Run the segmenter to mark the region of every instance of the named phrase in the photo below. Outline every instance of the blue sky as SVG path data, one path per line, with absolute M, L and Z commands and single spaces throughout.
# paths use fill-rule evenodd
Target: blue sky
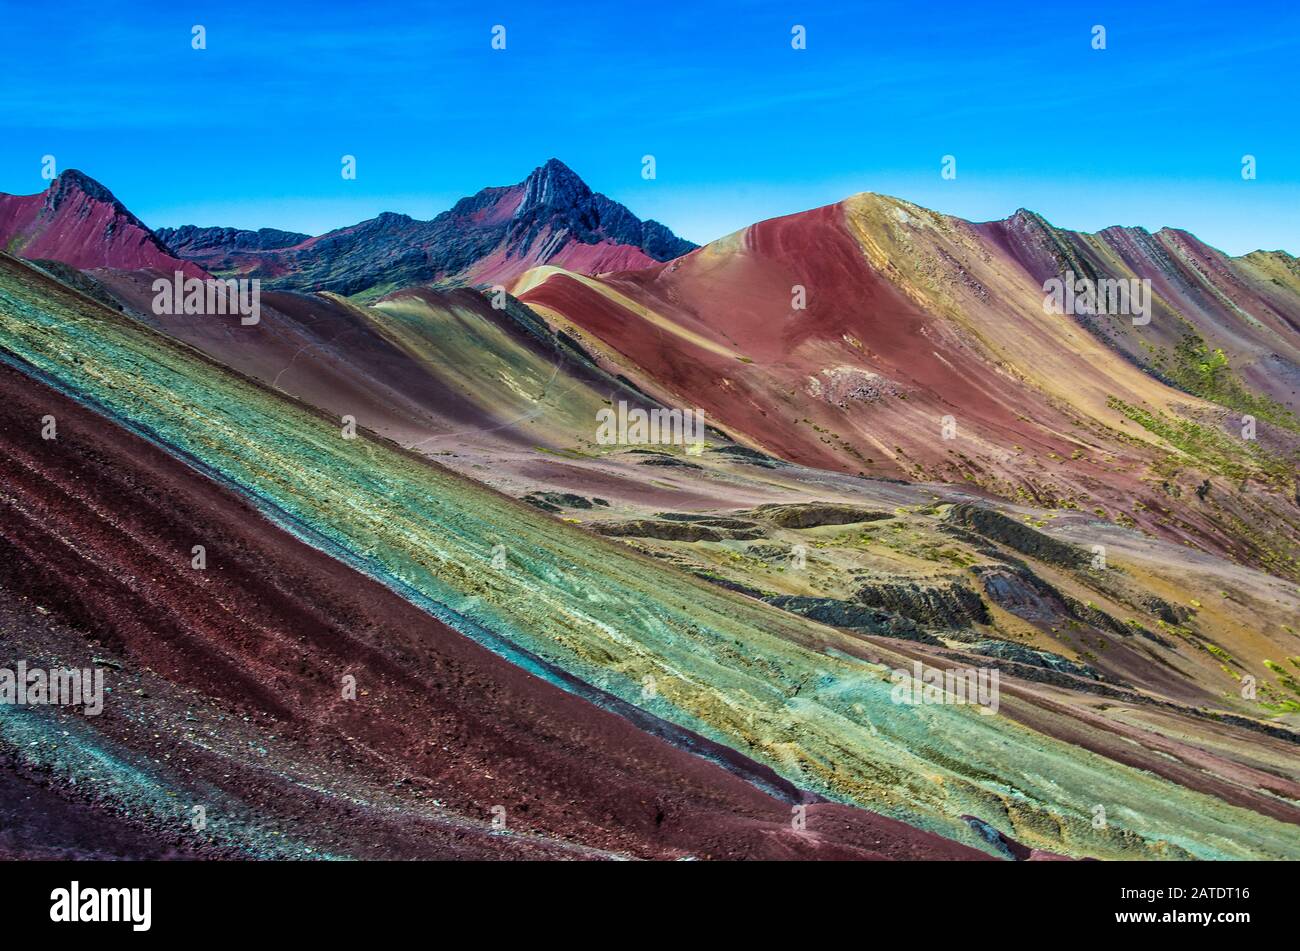
M 805 209 L 869 189 L 979 221 L 1030 207 L 1060 226 L 1093 230 L 1113 224 L 1184 227 L 1230 253 L 1279 248 L 1300 254 L 1299 5 L 1292 2 L 1225 3 L 982 3 L 864 2 L 442 3 L 154 2 L 41 5 L 1 0 L 0 192 L 41 191 L 40 162 L 45 153 L 102 181 L 149 225 L 274 226 L 316 233 L 392 210 L 428 218 L 483 186 L 514 183 L 551 155 L 563 159 L 596 189 L 702 243 L 760 219 Z M 344 153 L 357 156 L 358 177 L 346 182 L 338 171 Z M 791 50 L 792 25 L 807 27 L 807 50 Z M 207 28 L 207 50 L 191 50 L 191 26 Z M 1107 50 L 1090 48 L 1093 24 L 1107 27 Z M 1256 155 L 1258 180 L 1242 181 L 1241 159 Z M 491 28 L 506 26 L 506 51 L 491 50 Z M 656 155 L 657 179 L 640 178 L 644 154 Z M 940 178 L 941 159 L 957 158 L 957 179 Z

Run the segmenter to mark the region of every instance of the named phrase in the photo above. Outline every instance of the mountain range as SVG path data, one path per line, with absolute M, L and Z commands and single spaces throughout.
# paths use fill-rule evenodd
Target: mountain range
M 427 222 L 392 213 L 323 235 L 188 226 L 151 232 L 99 183 L 69 170 L 37 196 L 0 196 L 0 476 L 0 612 L 16 652 L 111 662 L 115 713 L 93 723 L 57 711 L 0 717 L 3 779 L 29 807 L 0 853 L 34 855 L 68 828 L 84 830 L 82 854 L 296 857 L 1269 858 L 1300 857 L 1300 485 L 1300 263 L 1280 251 L 1228 257 L 1179 229 L 1069 232 L 1024 209 L 1001 221 L 973 223 L 872 192 L 749 227 L 698 248 L 594 191 L 554 158 L 511 187 L 487 188 Z M 259 278 L 261 318 L 155 313 L 152 282 L 179 269 L 188 275 Z M 999 673 L 999 707 L 899 704 L 892 684 L 914 666 Z M 702 408 L 709 428 L 695 444 L 608 444 L 596 435 L 599 412 Z M 1061 277 L 1150 284 L 1149 314 L 1050 313 L 1044 288 Z M 202 794 L 222 820 L 202 838 L 170 834 L 179 806 Z M 90 801 L 79 794 L 94 770 L 109 776 Z M 521 835 L 495 835 L 498 807 Z M 345 674 L 362 693 L 339 700 Z
M 157 236 L 177 254 L 215 272 L 261 278 L 274 288 L 323 290 L 352 295 L 375 288 L 394 289 L 421 283 L 491 284 L 510 281 L 535 265 L 550 264 L 586 273 L 633 269 L 677 257 L 696 247 L 657 222 L 640 220 L 625 207 L 593 191 L 561 161 L 552 158 L 517 185 L 484 189 L 428 222 L 394 212 L 316 237 L 264 229 L 255 233 L 222 228 L 161 229 Z

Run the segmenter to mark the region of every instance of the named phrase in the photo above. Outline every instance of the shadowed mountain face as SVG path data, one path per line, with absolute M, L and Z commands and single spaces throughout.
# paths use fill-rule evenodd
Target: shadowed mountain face
M 30 259 L 51 259 L 82 269 L 96 268 L 182 270 L 192 277 L 203 273 L 197 265 L 179 260 L 151 231 L 122 205 L 104 186 L 77 170 L 68 170 L 54 180 L 44 193 L 26 196 L 0 195 L 0 246 L 8 253 Z
M 314 238 L 289 234 L 186 227 L 162 232 L 178 253 L 216 271 L 234 271 L 261 278 L 275 288 L 319 290 L 351 295 L 375 288 L 386 291 L 416 284 L 437 282 L 488 284 L 511 281 L 531 267 L 548 263 L 586 274 L 633 269 L 680 256 L 695 247 L 655 221 L 641 221 L 624 206 L 592 191 L 570 168 L 553 158 L 515 186 L 486 188 L 428 222 L 392 213 Z
M 257 265 L 256 254 L 291 247 L 309 239 L 310 235 L 271 228 L 263 228 L 256 231 L 219 227 L 198 227 L 188 225 L 177 228 L 160 228 L 154 233 L 176 255 L 196 262 L 210 272 L 240 271 Z

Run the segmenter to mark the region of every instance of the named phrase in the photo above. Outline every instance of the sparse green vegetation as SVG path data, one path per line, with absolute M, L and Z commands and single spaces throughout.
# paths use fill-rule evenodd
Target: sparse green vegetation
M 1221 348 L 1212 349 L 1198 336 L 1189 334 L 1180 341 L 1171 354 L 1157 351 L 1152 367 L 1186 392 L 1299 433 L 1300 422 L 1293 412 L 1278 402 L 1250 391 L 1231 370 L 1228 358 Z
M 1129 404 L 1115 397 L 1109 397 L 1108 404 L 1144 428 L 1160 437 L 1188 456 L 1202 468 L 1240 483 L 1256 478 L 1279 490 L 1286 490 L 1293 486 L 1296 468 L 1300 460 L 1284 458 L 1261 447 L 1258 442 L 1234 439 L 1220 431 L 1190 420 L 1178 419 Z M 1177 468 L 1177 460 L 1171 458 L 1170 473 Z

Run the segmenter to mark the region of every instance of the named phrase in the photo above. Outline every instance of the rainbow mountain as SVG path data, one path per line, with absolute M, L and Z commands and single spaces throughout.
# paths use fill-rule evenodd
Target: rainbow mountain
M 484 190 L 428 224 L 390 215 L 322 237 L 228 229 L 148 230 L 96 182 L 69 171 L 44 196 L 0 197 L 0 386 L 5 387 L 0 599 L 11 649 L 38 666 L 101 666 L 112 690 L 101 717 L 53 707 L 0 707 L 7 828 L 0 854 L 32 856 L 851 858 L 1295 858 L 1299 853 L 1300 499 L 1297 494 L 1300 268 L 1280 251 L 1229 258 L 1180 231 L 1068 233 L 1027 212 L 977 225 L 871 193 L 751 227 L 697 249 L 597 194 L 554 159 L 515 187 Z M 154 313 L 153 285 L 175 273 L 265 281 L 259 319 Z M 1149 321 L 1047 312 L 1044 284 L 1063 275 L 1150 283 Z M 597 438 L 602 410 L 704 410 L 704 437 L 688 444 L 628 445 Z M 900 702 L 899 683 L 974 670 L 997 674 L 998 704 Z M 196 803 L 209 819 L 200 833 L 187 820 Z

